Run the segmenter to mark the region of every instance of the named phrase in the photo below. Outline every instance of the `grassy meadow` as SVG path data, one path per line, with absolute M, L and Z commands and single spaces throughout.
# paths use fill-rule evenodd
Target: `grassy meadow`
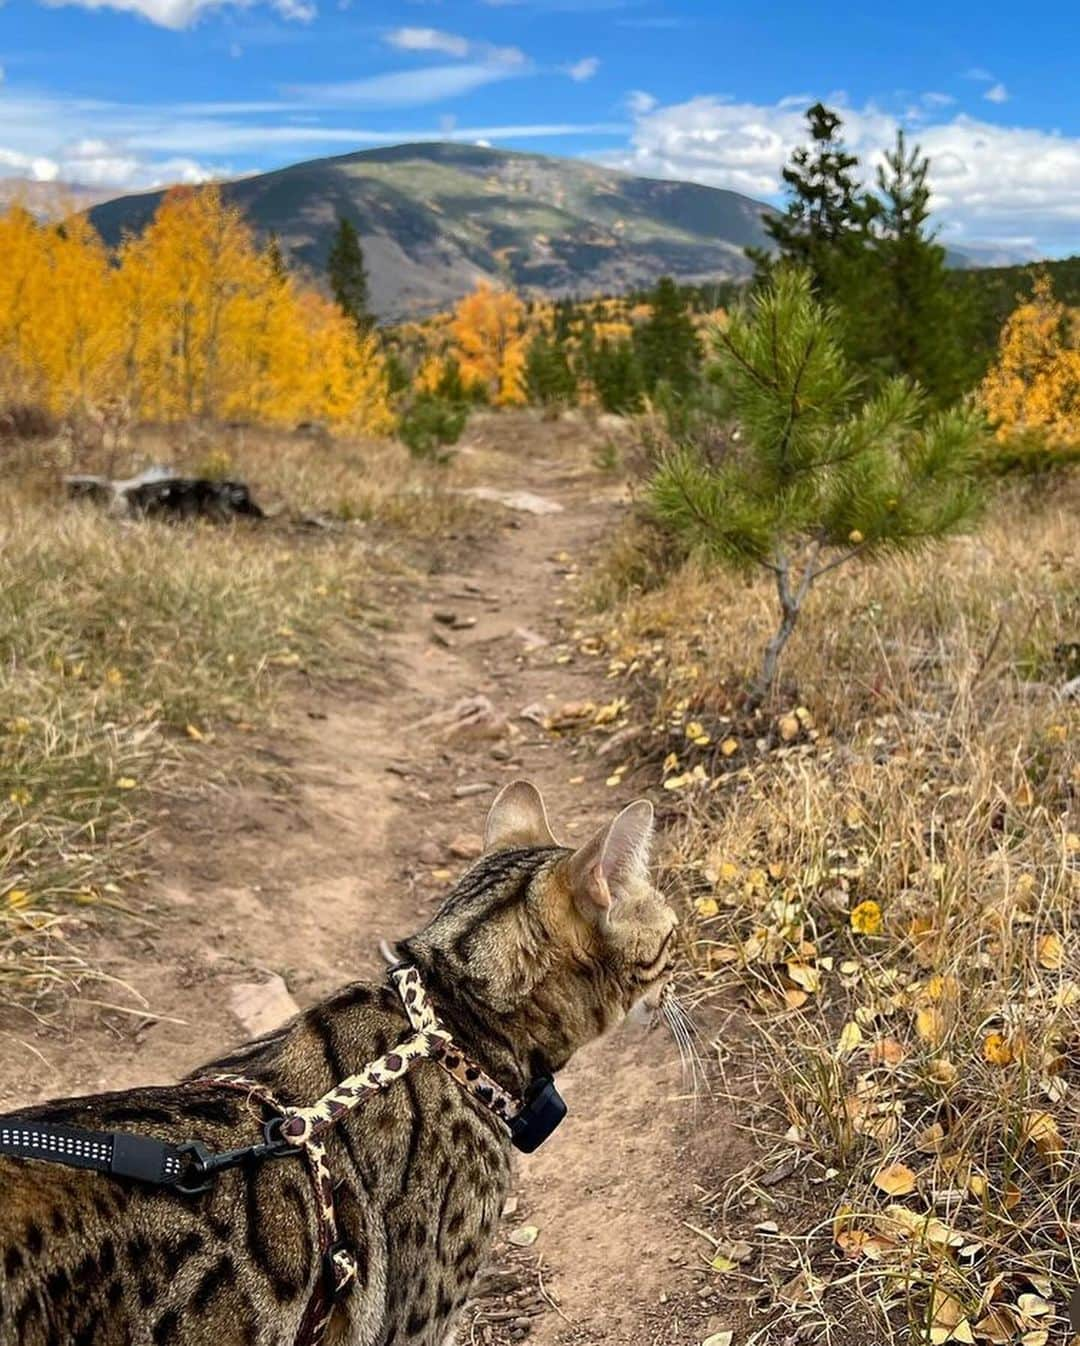
M 722 1285 L 750 1317 L 748 1341 L 797 1340 L 1040 1343 L 1067 1339 L 1066 1305 L 1080 1265 L 1076 1160 L 1080 1137 L 1080 701 L 1061 692 L 1080 672 L 1076 639 L 1080 617 L 1080 479 L 1062 476 L 997 491 L 978 530 L 923 554 L 840 570 L 814 593 L 770 699 L 753 709 L 744 694 L 775 621 L 772 585 L 725 575 L 692 558 L 674 566 L 650 524 L 638 521 L 613 543 L 588 586 L 619 716 L 603 732 L 627 730 L 627 748 L 611 755 L 613 788 L 658 787 L 668 824 L 666 880 L 688 912 L 689 1002 L 726 1029 L 699 1046 L 755 1147 L 756 1161 L 694 1220 L 716 1236 L 700 1248 Z

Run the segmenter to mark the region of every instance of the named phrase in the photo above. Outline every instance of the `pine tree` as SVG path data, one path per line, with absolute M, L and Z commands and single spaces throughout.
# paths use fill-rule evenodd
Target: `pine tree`
M 288 275 L 288 269 L 277 233 L 271 232 L 266 251 L 267 263 L 272 274 L 278 282 L 284 281 Z
M 716 465 L 692 446 L 681 448 L 664 463 L 651 484 L 652 501 L 661 521 L 722 562 L 743 569 L 764 568 L 775 582 L 780 613 L 778 626 L 767 646 L 754 690 L 759 699 L 771 689 L 782 653 L 812 587 L 826 575 L 851 560 L 922 546 L 969 523 L 979 502 L 974 476 L 983 430 L 980 416 L 968 408 L 928 413 L 918 389 L 905 379 L 891 379 L 873 396 L 862 399 L 841 348 L 837 315 L 814 298 L 812 276 L 806 271 L 782 267 L 770 283 L 754 295 L 749 308 L 715 331 L 712 344 L 719 376 L 727 386 L 743 437 L 738 450 Z
M 858 165 L 857 157 L 847 152 L 841 136 L 842 118 L 819 102 L 806 111 L 812 145 L 797 147 L 782 174 L 789 198 L 785 212 L 765 219 L 765 230 L 775 241 L 780 259 L 808 269 L 816 295 L 837 300 L 851 283 L 851 272 L 868 240 L 868 230 L 878 210 L 877 203 L 863 192 L 853 171 Z M 757 265 L 759 280 L 767 279 L 774 259 L 760 249 L 747 252 Z
M 634 344 L 629 340 L 611 340 L 603 337 L 592 349 L 591 378 L 601 405 L 605 411 L 619 415 L 633 414 L 641 409 L 643 384 L 641 370 Z
M 339 216 L 337 230 L 331 245 L 328 257 L 328 275 L 332 293 L 339 307 L 353 323 L 359 335 L 364 336 L 373 326 L 374 320 L 368 309 L 368 283 L 362 248 L 355 226 L 345 216 Z
M 526 354 L 525 377 L 526 391 L 530 402 L 546 406 L 571 403 L 574 399 L 576 391 L 576 381 L 567 358 L 565 346 L 540 329 L 530 343 Z
M 972 315 L 963 295 L 949 286 L 945 265 L 945 253 L 928 226 L 930 211 L 929 161 L 917 145 L 909 151 L 903 130 L 898 130 L 896 145 L 877 172 L 878 210 L 875 221 L 873 243 L 865 259 L 864 301 L 847 314 L 852 357 L 874 365 L 882 375 L 903 375 L 918 381 L 940 405 L 958 398 L 974 379 Z
M 663 381 L 679 394 L 686 394 L 694 383 L 700 358 L 698 341 L 682 295 L 671 277 L 662 277 L 651 297 L 651 316 L 634 332 L 634 341 L 644 389 L 651 393 Z

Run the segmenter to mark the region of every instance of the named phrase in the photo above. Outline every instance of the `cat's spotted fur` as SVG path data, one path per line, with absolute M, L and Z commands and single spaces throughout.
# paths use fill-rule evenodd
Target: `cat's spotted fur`
M 0 1346 L 291 1346 L 321 1270 L 313 1190 L 301 1158 L 222 1172 L 209 1194 L 194 1198 L 57 1165 L 0 1158 Z M 676 918 L 647 880 L 650 806 L 632 805 L 576 853 L 555 844 L 537 791 L 522 781 L 504 790 L 489 814 L 484 855 L 468 870 L 425 930 L 399 945 L 402 957 L 417 967 L 442 1020 L 458 1044 L 504 1088 L 520 1097 L 531 1077 L 561 1068 L 577 1048 L 602 1033 L 641 999 L 656 1000 L 667 981 Z M 422 1062 L 327 1133 L 340 1233 L 357 1258 L 358 1281 L 336 1311 L 326 1338 L 333 1346 L 444 1346 L 493 1237 L 509 1181 L 509 1144 L 505 1126 L 434 1063 Z M 393 987 L 355 984 L 300 1015 L 288 1025 L 197 1072 L 234 1072 L 259 1081 L 284 1105 L 305 1106 L 412 1031 Z M 189 1083 L 42 1104 L 19 1115 L 102 1130 L 133 1130 L 179 1142 L 196 1136 L 215 1151 L 255 1142 L 264 1110 L 240 1092 Z

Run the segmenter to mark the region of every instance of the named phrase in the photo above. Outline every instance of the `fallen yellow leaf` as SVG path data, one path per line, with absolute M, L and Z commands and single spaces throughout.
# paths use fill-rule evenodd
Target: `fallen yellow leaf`
M 800 961 L 791 961 L 786 964 L 787 974 L 796 984 L 809 993 L 815 993 L 820 987 L 820 974 L 815 967 Z
M 1060 935 L 1055 932 L 1049 932 L 1038 939 L 1036 948 L 1039 965 L 1048 970 L 1058 970 L 1063 966 L 1064 958 L 1064 944 Z
M 937 1058 L 929 1063 L 928 1073 L 929 1079 L 934 1083 L 946 1087 L 955 1083 L 959 1073 L 957 1067 L 947 1058 Z
M 862 1031 L 857 1023 L 849 1020 L 842 1029 L 837 1045 L 838 1054 L 848 1054 L 856 1049 L 861 1045 L 863 1038 Z
M 999 1033 L 993 1032 L 986 1037 L 983 1043 L 983 1056 L 989 1063 L 1001 1067 L 1009 1066 L 1014 1058 L 1012 1048 L 1008 1041 Z
M 874 1184 L 882 1191 L 891 1196 L 901 1196 L 909 1194 L 915 1190 L 917 1183 L 917 1177 L 913 1170 L 901 1163 L 894 1163 L 879 1171 L 874 1178 Z
M 878 902 L 867 900 L 858 904 L 850 913 L 850 926 L 855 933 L 867 935 L 875 935 L 880 933 L 882 928 L 882 913 Z
M 935 1045 L 941 1042 L 945 1033 L 944 1017 L 938 1007 L 930 1005 L 919 1009 L 916 1014 L 915 1026 L 917 1034 L 922 1041 Z
M 876 1065 L 883 1065 L 889 1068 L 894 1068 L 901 1064 L 907 1054 L 907 1050 L 902 1043 L 892 1038 L 884 1038 L 873 1043 L 870 1049 L 870 1058 L 872 1063 Z

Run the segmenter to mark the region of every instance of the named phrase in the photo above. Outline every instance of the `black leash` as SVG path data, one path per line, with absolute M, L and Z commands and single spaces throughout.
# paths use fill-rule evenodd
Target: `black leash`
M 239 1149 L 214 1153 L 196 1139 L 176 1145 L 137 1133 L 96 1131 L 59 1124 L 16 1119 L 0 1121 L 0 1156 L 53 1162 L 172 1189 L 184 1195 L 194 1195 L 208 1190 L 217 1171 L 301 1153 L 275 1134 L 281 1120 L 277 1118 L 265 1124 L 263 1143 Z

